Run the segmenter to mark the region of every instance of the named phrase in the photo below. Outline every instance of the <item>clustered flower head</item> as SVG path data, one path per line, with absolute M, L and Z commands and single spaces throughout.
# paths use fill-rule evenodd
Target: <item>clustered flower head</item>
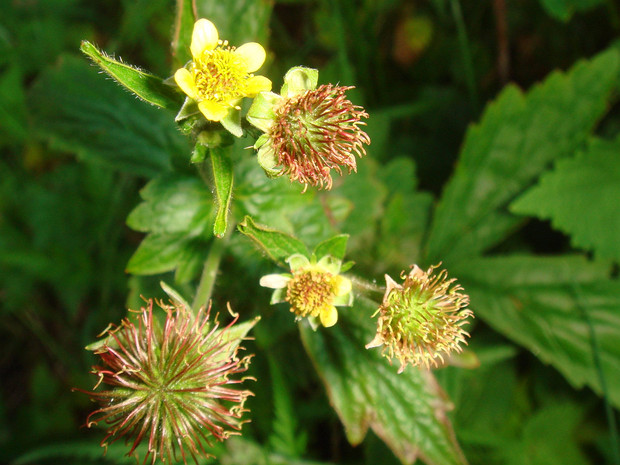
M 270 91 L 272 82 L 265 77 L 251 74 L 260 68 L 265 60 L 266 52 L 260 44 L 252 42 L 244 44 L 237 48 L 229 46 L 227 41 L 220 40 L 218 32 L 213 23 L 206 19 L 199 19 L 194 26 L 190 48 L 193 59 L 187 66 L 176 71 L 174 77 L 177 84 L 189 98 L 197 102 L 199 110 L 208 120 L 216 122 L 224 120 L 231 112 L 240 110 L 239 104 L 244 97 L 253 97 L 262 91 Z
M 294 254 L 287 259 L 292 274 L 273 274 L 262 277 L 260 281 L 261 286 L 275 289 L 271 300 L 272 304 L 286 302 L 290 303 L 290 310 L 300 319 L 307 316 L 313 328 L 318 327 L 317 318 L 324 327 L 330 327 L 336 324 L 338 317 L 336 306 L 351 306 L 353 301 L 352 286 L 350 279 L 340 275 L 342 264 L 340 260 L 328 255 L 317 261 L 314 257 L 310 259 L 300 254 Z
M 301 67 L 294 67 L 286 74 L 280 96 L 271 92 L 262 92 L 254 100 L 247 117 L 249 122 L 265 133 L 257 141 L 254 147 L 258 150 L 258 162 L 270 177 L 288 175 L 291 181 L 297 181 L 305 185 L 304 191 L 310 185 L 332 189 L 331 169 L 342 175 L 344 167 L 349 173 L 357 170 L 356 155 L 360 157 L 366 154 L 364 144 L 370 144 L 369 136 L 359 127 L 368 116 L 362 107 L 354 105 L 344 95 L 351 87 L 328 85 L 317 86 L 318 74 L 317 70 Z
M 220 441 L 239 432 L 243 423 L 244 402 L 252 392 L 234 387 L 245 380 L 230 378 L 245 371 L 251 356 L 239 358 L 237 354 L 240 340 L 228 334 L 237 317 L 226 327 L 218 329 L 217 317 L 213 323 L 209 321 L 209 311 L 200 311 L 194 316 L 185 306 L 157 304 L 166 312 L 164 322 L 160 324 L 151 301 L 137 313 L 135 320 L 127 318 L 118 326 L 112 326 L 105 331 L 106 338 L 92 347 L 100 361 L 92 370 L 100 378 L 95 389 L 102 383 L 108 386 L 106 390 L 87 392 L 93 400 L 99 402 L 101 407 L 90 414 L 87 420 L 88 428 L 102 421 L 107 427 L 107 433 L 101 444 L 103 448 L 122 437 L 132 446 L 128 454 L 137 456 L 140 443 L 146 443 L 144 462 L 160 460 L 167 463 L 187 462 L 189 456 L 197 463 L 199 457 L 210 457 L 208 449 L 213 439 Z
M 434 274 L 434 270 L 440 265 L 430 267 L 426 272 L 414 265 L 410 273 L 400 275 L 404 282 L 399 285 L 386 274 L 386 290 L 382 304 L 374 315 L 378 315 L 378 327 L 376 336 L 365 348 L 384 346 L 382 353 L 391 362 L 394 357 L 400 361 L 399 374 L 403 371 L 408 364 L 415 366 L 424 366 L 428 369 L 431 365 L 438 366 L 438 360 L 444 361 L 443 357 L 453 351 L 461 352 L 461 343 L 466 344 L 465 337 L 470 336 L 462 327 L 468 323 L 466 319 L 474 314 L 467 307 L 470 298 L 461 292 L 464 288 L 454 283 L 456 279 L 448 279 L 446 270 Z

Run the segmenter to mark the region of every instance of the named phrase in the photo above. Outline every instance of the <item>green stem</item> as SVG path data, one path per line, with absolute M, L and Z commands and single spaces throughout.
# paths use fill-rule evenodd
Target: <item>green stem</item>
M 383 294 L 385 291 L 385 286 L 380 286 L 376 284 L 369 281 L 363 279 L 357 276 L 349 276 L 354 288 L 361 293 L 365 295 L 372 293 L 376 293 Z
M 599 347 L 592 321 L 585 308 L 581 303 L 582 299 L 580 290 L 578 286 L 574 284 L 573 288 L 577 299 L 577 304 L 587 325 L 589 332 L 593 357 L 593 361 L 600 383 L 603 396 L 607 420 L 610 431 L 611 451 L 614 465 L 620 465 L 620 452 L 618 431 L 614 411 L 609 401 L 609 397 L 607 385 L 602 366 Z
M 478 97 L 475 82 L 475 77 L 472 56 L 466 29 L 460 5 L 459 0 L 451 0 L 451 5 L 453 18 L 456 24 L 459 45 L 461 52 L 465 74 L 466 82 L 471 103 L 475 110 L 479 108 Z
M 214 238 L 211 244 L 210 250 L 204 265 L 200 280 L 192 306 L 193 313 L 197 313 L 201 307 L 205 307 L 211 298 L 215 281 L 223 253 L 225 249 L 228 235 L 220 239 Z

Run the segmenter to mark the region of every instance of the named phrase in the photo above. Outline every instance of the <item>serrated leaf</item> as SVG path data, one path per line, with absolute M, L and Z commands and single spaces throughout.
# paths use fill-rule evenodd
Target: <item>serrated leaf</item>
M 536 86 L 525 95 L 514 86 L 508 86 L 493 103 L 489 105 L 480 123 L 469 129 L 455 173 L 447 185 L 435 213 L 427 246 L 427 257 L 429 262 L 445 261 L 450 262 L 476 255 L 500 242 L 522 220 L 505 212 L 508 203 L 534 180 L 552 161 L 572 154 L 586 139 L 591 130 L 607 109 L 610 93 L 616 83 L 620 61 L 616 50 L 609 50 L 588 61 L 581 61 L 568 73 L 553 72 L 542 84 Z
M 338 324 L 332 328 L 313 331 L 305 324 L 299 324 L 303 343 L 325 385 L 329 398 L 345 427 L 347 437 L 354 446 L 363 440 L 369 427 L 377 434 L 404 464 L 413 464 L 418 458 L 428 464 L 462 464 L 467 463 L 455 440 L 451 426 L 445 415 L 450 406 L 430 371 L 412 368 L 399 375 L 395 366 L 390 366 L 380 354 L 380 350 L 367 350 L 364 345 L 374 338 L 376 329 L 371 316 L 377 307 L 374 302 L 359 298 L 352 309 L 340 311 Z
M 65 55 L 58 66 L 45 72 L 32 88 L 28 101 L 34 117 L 34 125 L 39 135 L 48 138 L 54 148 L 77 153 L 79 157 L 108 165 L 120 170 L 150 177 L 171 169 L 170 157 L 174 154 L 189 152 L 187 142 L 176 128 L 169 114 L 139 101 L 115 84 L 105 79 L 83 60 Z
M 87 41 L 82 41 L 80 49 L 86 55 L 105 72 L 120 84 L 132 92 L 145 102 L 176 112 L 181 108 L 184 98 L 181 93 L 174 88 L 164 83 L 162 79 L 144 71 L 116 60 L 101 51 L 94 45 Z
M 213 234 L 217 237 L 223 237 L 227 229 L 229 212 L 233 186 L 233 171 L 232 162 L 230 156 L 230 147 L 224 148 L 215 148 L 209 150 L 215 184 L 215 191 L 217 206 L 217 211 L 214 225 Z
M 174 32 L 171 45 L 171 49 L 173 60 L 173 68 L 176 69 L 181 67 L 193 57 L 191 57 L 190 46 L 194 23 L 196 21 L 194 8 L 195 4 L 194 0 L 177 0 L 174 28 Z
M 141 190 L 140 194 L 144 201 L 131 212 L 127 219 L 128 226 L 137 231 L 161 234 L 174 234 L 183 232 L 194 235 L 201 234 L 209 237 L 211 226 L 212 198 L 210 193 L 203 182 L 196 178 L 175 173 L 161 176 L 151 181 Z
M 601 387 L 599 377 L 593 360 L 592 345 L 586 314 L 592 323 L 600 352 L 599 356 L 609 392 L 610 402 L 620 407 L 620 312 L 620 281 L 608 279 L 609 267 L 605 264 L 589 262 L 581 257 L 549 257 L 511 256 L 505 257 L 472 259 L 457 267 L 451 267 L 450 271 L 457 277 L 471 299 L 471 307 L 477 316 L 485 321 L 495 329 L 528 349 L 544 362 L 552 365 L 561 372 L 572 385 L 578 388 L 587 385 L 601 395 Z
M 538 185 L 532 188 L 510 205 L 512 212 L 532 215 L 542 219 L 550 219 L 553 227 L 570 235 L 574 246 L 594 250 L 595 254 L 602 258 L 610 258 L 620 261 L 620 138 L 612 142 L 595 139 L 591 141 L 586 151 L 579 152 L 575 158 L 562 160 L 557 163 L 553 171 L 546 173 L 541 177 Z
M 308 251 L 305 245 L 295 237 L 277 230 L 261 225 L 257 225 L 250 216 L 246 216 L 238 226 L 239 231 L 254 241 L 259 247 L 263 249 L 272 260 L 283 267 L 287 267 L 285 263 L 285 259 L 294 254 L 300 254 L 308 256 Z
M 186 256 L 186 252 L 188 248 L 192 251 L 192 240 L 203 241 L 201 238 L 192 238 L 183 233 L 177 234 L 155 234 L 153 233 L 146 236 L 130 259 L 126 269 L 128 273 L 143 275 L 152 275 L 166 272 L 174 270 Z
M 315 248 L 313 254 L 319 259 L 324 256 L 329 255 L 339 260 L 343 260 L 346 253 L 347 242 L 350 236 L 346 234 L 342 234 L 328 239 L 318 244 Z

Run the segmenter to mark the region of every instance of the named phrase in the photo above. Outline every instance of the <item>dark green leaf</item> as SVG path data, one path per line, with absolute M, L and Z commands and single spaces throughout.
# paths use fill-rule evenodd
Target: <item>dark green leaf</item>
M 233 171 L 232 162 L 230 156 L 230 147 L 224 148 L 215 148 L 209 150 L 215 184 L 215 191 L 217 206 L 217 211 L 214 225 L 213 234 L 217 237 L 223 237 L 227 229 L 229 212 L 233 186 Z
M 195 247 L 205 247 L 195 243 L 206 242 L 205 239 L 188 237 L 186 234 L 153 234 L 147 235 L 129 261 L 126 271 L 133 274 L 146 275 L 151 275 L 158 274 L 174 270 L 182 263 L 194 256 L 196 251 Z
M 339 323 L 332 328 L 314 331 L 305 323 L 299 324 L 303 343 L 324 383 L 331 402 L 344 425 L 348 439 L 354 445 L 363 441 L 369 426 L 405 464 L 413 464 L 418 458 L 429 464 L 462 464 L 467 463 L 455 440 L 451 426 L 446 417 L 449 404 L 430 371 L 410 367 L 399 376 L 396 366 L 390 366 L 380 354 L 380 349 L 368 350 L 364 346 L 374 337 L 375 327 L 371 316 L 376 308 L 375 302 L 357 298 L 354 308 L 339 311 Z
M 170 114 L 139 102 L 129 94 L 105 79 L 83 60 L 65 55 L 59 66 L 44 73 L 34 86 L 29 97 L 29 104 L 34 116 L 34 126 L 39 133 L 48 138 L 55 149 L 74 152 L 84 159 L 106 164 L 121 170 L 151 177 L 171 168 L 170 157 L 174 154 L 190 153 L 187 143 L 176 128 Z
M 212 203 L 212 196 L 202 181 L 196 178 L 177 174 L 166 174 L 151 181 L 142 189 L 140 194 L 144 201 L 133 210 L 127 219 L 127 223 L 132 229 L 143 232 L 150 232 L 160 234 L 174 234 L 178 233 L 197 234 L 210 234 Z
M 567 22 L 575 12 L 588 10 L 605 3 L 605 0 L 539 0 L 542 5 L 549 14 L 555 18 L 564 22 Z
M 121 62 L 110 57 L 101 51 L 94 45 L 87 41 L 83 41 L 80 48 L 89 58 L 111 77 L 146 102 L 172 111 L 177 112 L 183 103 L 184 99 L 180 91 L 175 88 L 164 83 L 162 79 L 158 77 Z
M 290 235 L 262 225 L 257 225 L 250 216 L 246 216 L 238 226 L 239 231 L 251 239 L 261 248 L 266 252 L 270 259 L 282 266 L 286 266 L 283 260 L 294 254 L 302 254 L 308 256 L 308 251 L 305 245 L 301 241 Z
M 228 40 L 233 46 L 239 46 L 246 42 L 254 41 L 266 46 L 269 31 L 268 27 L 274 2 L 262 0 L 228 0 L 224 3 L 220 0 L 197 0 L 196 4 L 199 17 L 208 19 L 214 23 L 218 30 L 221 39 Z
M 190 45 L 194 23 L 196 19 L 194 10 L 195 4 L 194 0 L 177 0 L 176 15 L 174 27 L 174 33 L 171 46 L 173 61 L 173 68 L 180 68 L 191 59 Z
M 347 242 L 349 237 L 350 236 L 346 234 L 342 234 L 331 238 L 324 241 L 317 245 L 314 250 L 314 255 L 319 259 L 324 256 L 329 255 L 340 260 L 343 260 L 346 253 Z
M 514 86 L 507 87 L 487 109 L 480 123 L 469 129 L 455 173 L 445 189 L 435 214 L 427 247 L 429 262 L 450 261 L 476 255 L 501 241 L 522 220 L 509 214 L 505 210 L 508 203 L 525 188 L 554 160 L 572 154 L 586 138 L 594 125 L 606 111 L 609 95 L 617 80 L 619 65 L 618 52 L 610 49 L 590 61 L 579 62 L 568 74 L 555 72 L 541 84 L 536 86 L 526 95 Z
M 574 246 L 594 250 L 597 256 L 604 258 L 612 258 L 620 262 L 620 139 L 613 142 L 598 140 L 592 140 L 586 152 L 579 152 L 575 158 L 560 160 L 553 171 L 544 174 L 541 178 L 539 184 L 528 191 L 511 204 L 511 211 L 522 214 L 530 214 L 542 219 L 550 219 L 554 227 L 570 235 Z
M 459 267 L 450 269 L 471 297 L 471 306 L 476 316 L 483 319 L 498 331 L 524 346 L 546 363 L 552 364 L 576 387 L 588 385 L 601 395 L 600 380 L 594 363 L 591 340 L 586 315 L 592 323 L 611 402 L 620 407 L 620 312 L 620 281 L 608 279 L 608 266 L 587 261 L 580 257 L 546 257 L 512 256 L 508 257 L 470 259 Z

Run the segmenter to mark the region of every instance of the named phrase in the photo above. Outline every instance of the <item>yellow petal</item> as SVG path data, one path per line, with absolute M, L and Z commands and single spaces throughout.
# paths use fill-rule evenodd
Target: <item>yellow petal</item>
M 219 38 L 217 30 L 214 24 L 210 21 L 203 18 L 195 22 L 190 49 L 193 57 L 195 58 L 200 57 L 205 50 L 213 50 L 217 45 Z
M 247 66 L 246 70 L 248 73 L 252 73 L 260 68 L 264 62 L 266 57 L 266 53 L 263 47 L 259 44 L 254 42 L 250 42 L 242 45 L 235 50 L 236 54 L 243 59 Z
M 205 100 L 198 103 L 199 109 L 206 118 L 211 121 L 220 121 L 227 115 L 231 108 L 230 106 L 218 102 L 210 101 Z
M 186 93 L 191 99 L 196 99 L 197 95 L 197 90 L 194 79 L 192 75 L 188 70 L 184 68 L 179 68 L 176 72 L 174 76 L 175 81 L 185 94 Z
M 267 92 L 271 90 L 272 85 L 271 81 L 267 78 L 263 76 L 254 76 L 247 80 L 246 87 L 246 92 L 247 96 L 251 97 L 255 96 L 261 92 Z
M 338 317 L 337 308 L 333 306 L 329 306 L 322 309 L 320 315 L 321 324 L 325 327 L 330 327 L 336 324 Z

